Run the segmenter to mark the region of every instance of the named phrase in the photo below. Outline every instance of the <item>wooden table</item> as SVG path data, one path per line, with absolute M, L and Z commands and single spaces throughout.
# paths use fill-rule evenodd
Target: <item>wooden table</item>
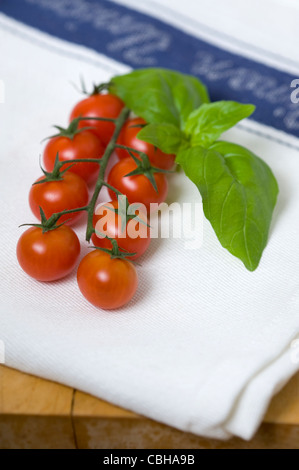
M 68 387 L 0 366 L 0 448 L 45 448 L 132 449 L 169 449 L 226 448 L 299 448 L 299 374 L 297 374 L 273 400 L 266 415 L 263 423 L 254 438 L 249 442 L 234 438 L 226 442 L 198 437 L 155 422 Z

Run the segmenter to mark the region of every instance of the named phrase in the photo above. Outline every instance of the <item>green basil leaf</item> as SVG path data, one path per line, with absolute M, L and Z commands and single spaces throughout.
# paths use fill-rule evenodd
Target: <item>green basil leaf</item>
M 190 114 L 187 120 L 184 130 L 187 136 L 190 138 L 191 146 L 195 146 L 199 145 L 206 148 L 208 147 L 219 138 L 222 133 L 235 125 L 241 120 L 251 115 L 255 111 L 255 106 L 250 104 L 243 104 L 232 101 L 219 101 L 214 103 L 204 104 Z
M 253 272 L 257 267 L 266 244 L 273 210 L 275 206 L 278 193 L 278 186 L 275 178 L 269 166 L 253 153 L 241 146 L 227 142 L 217 142 L 208 149 L 200 147 L 194 147 L 180 151 L 176 160 L 181 164 L 186 174 L 197 186 L 202 196 L 204 212 L 211 224 L 221 244 L 232 254 L 242 260 L 247 269 Z
M 164 69 L 155 68 L 137 70 L 125 75 L 112 77 L 110 91 L 120 97 L 131 110 L 137 115 L 142 117 L 150 124 L 156 124 L 165 123 L 172 124 L 177 127 L 182 128 L 191 112 L 202 104 L 210 101 L 206 87 L 195 77 Z
M 145 127 L 137 134 L 137 138 L 148 143 L 152 144 L 160 149 L 164 152 L 170 154 L 176 154 L 181 144 L 183 139 L 183 135 L 181 131 L 177 127 L 172 124 L 150 124 Z

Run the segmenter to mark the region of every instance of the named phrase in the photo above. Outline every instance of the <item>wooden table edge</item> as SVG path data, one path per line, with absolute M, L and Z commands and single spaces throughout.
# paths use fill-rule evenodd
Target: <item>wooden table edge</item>
M 0 365 L 0 449 L 1 447 L 1 434 L 5 432 L 9 423 L 15 431 L 16 448 L 22 445 L 22 438 L 18 443 L 18 422 L 22 422 L 24 427 L 26 423 L 34 421 L 47 428 L 50 422 L 55 434 L 57 428 L 62 430 L 67 435 L 53 441 L 52 436 L 45 437 L 41 445 L 55 448 L 64 445 L 68 448 L 100 448 L 110 445 L 106 448 L 149 448 L 148 445 L 153 445 L 157 448 L 180 448 L 180 444 L 192 448 L 269 448 L 288 447 L 299 446 L 299 372 L 295 375 L 281 391 L 272 400 L 259 430 L 252 440 L 247 442 L 237 438 L 225 442 L 202 438 L 170 427 L 156 422 L 75 389 L 37 377 Z M 161 442 L 165 442 L 166 447 L 157 447 Z M 159 442 L 152 438 L 151 434 L 159 437 Z M 140 437 L 145 428 L 147 434 Z M 8 442 L 4 443 L 3 448 L 7 448 Z M 129 435 L 128 440 L 124 439 L 124 435 Z M 37 434 L 34 439 L 39 439 Z

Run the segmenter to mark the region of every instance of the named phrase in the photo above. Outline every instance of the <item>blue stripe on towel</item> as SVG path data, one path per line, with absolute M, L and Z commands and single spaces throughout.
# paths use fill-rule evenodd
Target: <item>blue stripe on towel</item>
M 0 11 L 15 19 L 62 39 L 86 46 L 134 68 L 158 66 L 174 69 L 197 76 L 205 82 L 209 89 L 212 100 L 226 99 L 255 104 L 257 109 L 253 116 L 254 120 L 299 137 L 299 104 L 292 103 L 290 97 L 293 90 L 290 85 L 295 76 L 222 49 L 195 37 L 157 19 L 115 3 L 105 0 L 0 0 Z

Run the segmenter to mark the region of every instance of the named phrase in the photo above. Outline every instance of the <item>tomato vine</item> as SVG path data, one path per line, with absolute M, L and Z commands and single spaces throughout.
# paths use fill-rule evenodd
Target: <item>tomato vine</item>
M 210 102 L 207 88 L 195 77 L 164 69 L 143 69 L 112 78 L 111 82 L 94 86 L 91 94 L 74 106 L 68 128 L 56 126 L 58 133 L 50 137 L 44 153 L 45 175 L 34 183 L 30 192 L 30 205 L 35 216 L 40 209 L 40 221 L 21 236 L 17 248 L 19 263 L 27 273 L 40 280 L 58 279 L 66 275 L 75 264 L 80 252 L 75 232 L 68 227 L 63 228 L 63 223 L 71 223 L 67 216 L 75 220 L 78 212 L 86 212 L 87 218 L 85 237 L 87 242 L 94 241 L 96 249 L 81 261 L 78 272 L 78 284 L 83 295 L 93 304 L 105 308 L 115 308 L 129 301 L 136 291 L 138 281 L 134 266 L 127 260 L 137 258 L 148 248 L 149 240 L 134 245 L 134 237 L 122 244 L 120 234 L 130 218 L 122 219 L 116 197 L 126 197 L 126 210 L 130 203 L 142 203 L 146 210 L 151 210 L 151 204 L 163 202 L 167 193 L 167 181 L 165 177 L 174 162 L 179 164 L 188 178 L 197 186 L 202 198 L 204 214 L 211 224 L 222 246 L 242 261 L 250 272 L 257 268 L 267 241 L 272 216 L 278 193 L 278 184 L 269 166 L 249 150 L 233 143 L 217 140 L 222 134 L 255 111 L 254 105 L 227 101 Z M 95 211 L 99 193 L 105 186 L 108 190 L 117 221 L 110 224 L 104 243 L 99 239 L 94 225 L 103 218 Z M 119 159 L 105 180 L 108 163 L 115 150 Z M 135 219 L 146 226 L 145 235 L 150 238 L 145 214 Z M 95 185 L 89 203 L 87 185 L 96 177 Z M 120 279 L 127 275 L 130 280 L 126 293 Z M 55 254 L 65 263 L 60 271 L 57 267 L 60 261 L 52 262 Z M 73 250 L 68 245 L 68 240 L 73 240 Z M 129 119 L 131 111 L 138 117 Z M 47 210 L 42 205 L 49 200 Z M 83 205 L 76 208 L 76 202 Z M 109 265 L 110 272 L 104 269 Z

